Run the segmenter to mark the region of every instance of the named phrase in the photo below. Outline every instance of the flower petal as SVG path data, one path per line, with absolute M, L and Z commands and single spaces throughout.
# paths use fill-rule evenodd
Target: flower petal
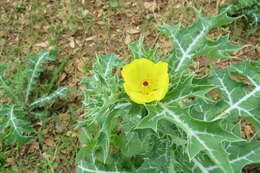
M 162 100 L 166 94 L 168 90 L 169 79 L 168 70 L 168 64 L 164 62 L 159 61 L 156 65 L 150 60 L 143 58 L 132 61 L 130 64 L 124 66 L 122 70 L 122 75 L 125 82 L 124 84 L 124 88 L 126 92 L 133 101 L 139 104 L 149 103 L 149 102 Z M 148 82 L 149 85 L 143 85 L 144 81 Z

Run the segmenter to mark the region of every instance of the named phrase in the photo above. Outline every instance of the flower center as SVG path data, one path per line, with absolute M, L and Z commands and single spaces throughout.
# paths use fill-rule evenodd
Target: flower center
M 148 86 L 150 84 L 146 81 L 144 81 L 143 84 L 144 86 Z

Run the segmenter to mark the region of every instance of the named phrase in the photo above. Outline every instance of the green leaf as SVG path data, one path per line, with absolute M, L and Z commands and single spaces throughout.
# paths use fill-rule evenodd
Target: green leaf
M 231 4 L 227 3 L 223 5 L 220 7 L 220 11 L 227 10 L 228 15 L 233 16 L 244 16 L 249 24 L 255 26 L 259 26 L 260 24 L 260 2 L 257 0 L 236 0 Z
M 214 58 L 235 58 L 232 56 L 228 54 L 235 51 L 236 51 L 245 47 L 245 46 L 234 45 L 229 42 L 229 38 L 228 36 L 225 36 L 221 37 L 217 40 L 207 40 L 207 42 L 199 51 L 196 55 L 196 57 L 205 56 L 211 57 Z
M 164 112 L 168 116 L 168 120 L 173 122 L 185 131 L 188 137 L 188 151 L 190 159 L 193 159 L 200 151 L 205 150 L 210 158 L 226 173 L 232 173 L 233 169 L 229 163 L 228 156 L 221 144 L 222 141 L 241 141 L 241 138 L 237 137 L 221 128 L 218 121 L 212 122 L 205 122 L 193 119 L 186 113 L 176 106 L 176 103 L 172 103 L 171 105 L 167 105 L 160 103 L 162 110 L 158 110 L 158 112 Z
M 137 173 L 157 173 L 159 172 L 170 173 L 174 172 L 173 163 L 173 152 L 171 152 L 170 146 L 165 139 L 158 139 L 154 146 L 152 151 L 150 153 L 147 158 L 144 159 L 144 161 L 140 167 L 140 168 L 137 169 Z
M 32 133 L 33 131 L 32 126 L 31 128 L 30 123 L 25 117 L 24 112 L 19 106 L 13 105 L 3 105 L 3 106 L 0 111 L 0 127 L 2 127 L 5 132 L 6 133 L 5 138 L 8 144 L 14 144 L 16 141 L 20 147 L 21 146 L 23 145 L 31 139 L 33 138 L 27 135 Z
M 83 80 L 83 83 L 86 89 L 84 93 L 84 99 L 83 104 L 86 108 L 88 110 L 86 116 L 93 122 L 97 120 L 101 122 L 105 120 L 107 115 L 111 112 L 113 105 L 119 101 L 122 93 L 121 87 L 123 82 L 119 78 L 119 74 L 113 72 L 122 66 L 122 61 L 118 60 L 116 55 L 112 54 L 108 54 L 106 55 L 97 55 L 97 59 L 95 64 L 93 66 L 93 72 L 92 76 L 88 77 Z
M 216 116 L 216 115 L 221 113 L 226 109 L 226 105 L 224 101 L 222 100 L 218 100 L 215 102 L 206 102 L 200 99 L 196 99 L 189 104 L 192 106 L 191 111 L 192 118 L 193 117 L 200 120 L 208 121 L 212 121 Z
M 245 12 L 247 16 L 247 21 L 252 25 L 260 26 L 260 3 L 258 3 L 258 9 L 250 9 L 246 12 Z
M 61 96 L 63 97 L 67 97 L 67 93 L 68 89 L 67 87 L 61 87 L 59 88 L 51 94 L 48 96 L 43 96 L 37 99 L 33 102 L 31 103 L 29 107 L 33 108 L 38 107 L 44 106 L 46 103 L 50 103 L 54 102 L 56 98 Z
M 5 73 L 9 67 L 8 65 L 4 63 L 0 63 L 0 91 L 4 91 L 1 93 L 3 93 L 5 97 L 6 96 L 12 98 L 12 101 L 18 101 L 18 98 L 16 94 L 15 93 L 15 88 L 11 85 L 9 84 L 9 80 L 7 80 L 11 77 L 5 75 Z
M 235 0 L 235 2 L 241 6 L 243 8 L 251 7 L 252 6 L 256 4 L 258 4 L 256 3 L 260 1 L 255 0 L 248 0 L 250 1 L 246 0 Z
M 28 60 L 30 64 L 29 71 L 29 75 L 30 73 L 28 80 L 25 96 L 25 102 L 26 104 L 29 100 L 29 97 L 33 88 L 33 84 L 36 82 L 39 77 L 40 74 L 43 70 L 42 65 L 49 62 L 50 61 L 52 61 L 56 58 L 47 51 L 42 51 L 38 56 L 29 58 Z
M 180 72 L 182 71 L 191 64 L 193 58 L 200 56 L 207 56 L 209 55 L 217 58 L 220 57 L 231 57 L 226 55 L 231 51 L 238 50 L 242 47 L 237 46 L 227 43 L 227 37 L 223 37 L 215 41 L 209 40 L 206 38 L 206 34 L 212 29 L 220 26 L 228 24 L 234 21 L 236 18 L 231 18 L 227 16 L 226 11 L 218 15 L 214 16 L 207 17 L 203 17 L 199 11 L 195 10 L 198 20 L 199 21 L 194 22 L 190 27 L 184 28 L 178 24 L 174 26 L 168 25 L 166 24 L 159 27 L 159 30 L 164 34 L 172 41 L 174 46 L 172 50 L 172 54 L 170 62 L 173 65 L 172 70 L 175 72 Z M 215 49 L 218 48 L 222 48 L 222 50 Z M 208 48 L 206 52 L 204 48 Z
M 194 81 L 194 75 L 192 74 L 186 74 L 184 73 L 179 76 L 171 79 L 171 82 L 174 84 L 164 99 L 164 101 L 175 102 L 181 102 L 186 100 L 192 97 L 195 97 L 200 98 L 206 101 L 209 101 L 214 102 L 211 98 L 207 96 L 208 92 L 215 88 L 215 86 L 214 85 L 204 84 L 199 80 L 201 79 L 197 79 L 197 81 Z
M 258 76 L 260 75 L 260 65 L 259 61 L 257 62 L 252 62 L 248 60 L 237 64 L 233 65 L 227 70 L 213 70 L 213 76 L 209 80 L 213 83 L 218 86 L 220 92 L 223 100 L 222 104 L 222 108 L 217 111 L 211 113 L 214 120 L 222 119 L 227 117 L 235 121 L 239 117 L 243 117 L 251 121 L 256 129 L 258 134 L 260 129 L 260 120 L 258 115 L 260 108 L 259 102 L 260 88 L 260 81 Z M 241 78 L 242 77 L 247 84 L 243 84 L 241 79 L 239 82 L 234 76 L 236 76 Z M 251 86 L 244 87 L 249 84 Z
M 109 153 L 110 137 L 109 130 L 103 130 L 98 137 L 98 145 L 101 146 L 102 149 L 103 161 L 105 164 Z
M 155 135 L 152 132 L 143 130 L 144 131 L 132 131 L 128 133 L 124 134 L 126 135 L 122 137 L 125 138 L 121 141 L 123 141 L 121 149 L 122 154 L 129 158 L 134 157 L 137 155 L 143 155 L 150 151 L 150 145 L 151 140 L 154 136 L 151 135 Z
M 230 157 L 229 155 L 230 161 L 234 170 L 234 172 L 241 172 L 243 167 L 250 164 L 256 163 L 260 163 L 260 142 L 253 139 L 252 141 L 248 142 L 249 141 L 243 142 L 239 142 L 231 143 L 227 148 L 227 152 L 230 153 Z
M 131 51 L 134 59 L 142 58 L 146 58 L 152 60 L 154 60 L 157 50 L 157 48 L 153 48 L 150 50 L 145 49 L 144 44 L 144 38 L 145 37 L 141 36 L 138 41 L 130 43 L 128 46 L 128 47 Z
M 93 165 L 93 161 L 95 158 L 93 154 L 91 159 L 90 157 L 90 160 L 84 161 L 83 160 L 79 161 L 78 165 L 77 166 L 77 173 L 129 173 L 131 172 L 123 171 L 118 171 L 118 169 L 115 165 L 114 170 L 110 169 L 111 170 L 105 170 L 101 168 L 98 168 L 94 163 Z
M 0 91 L 2 90 L 6 91 L 4 93 L 9 96 L 15 101 L 19 100 L 18 99 L 14 92 L 15 91 L 13 87 L 6 82 L 6 80 L 2 74 L 0 74 Z
M 231 166 L 229 163 L 228 156 L 223 147 L 221 143 L 223 141 L 241 141 L 242 139 L 226 131 L 220 127 L 219 121 L 211 122 L 205 122 L 196 120 L 191 118 L 188 114 L 184 112 L 178 107 L 176 103 L 172 103 L 167 105 L 160 103 L 159 104 L 161 108 L 160 110 L 157 106 L 157 110 L 153 105 L 152 109 L 147 108 L 150 112 L 148 114 L 141 122 L 137 127 L 146 128 L 152 128 L 157 127 L 153 125 L 151 126 L 147 126 L 148 122 L 155 125 L 158 123 L 158 119 L 166 119 L 175 123 L 176 125 L 184 130 L 188 136 L 188 151 L 190 159 L 192 159 L 203 150 L 205 150 L 209 156 L 216 164 L 220 166 L 223 171 L 228 173 L 233 171 Z M 152 116 L 150 115 L 152 111 Z
M 260 142 L 255 140 L 251 140 L 253 141 L 237 142 L 229 143 L 226 148 L 227 148 L 227 152 L 230 153 L 229 156 L 230 164 L 231 164 L 233 168 L 235 173 L 239 173 L 242 172 L 242 168 L 247 165 L 256 163 L 260 163 L 260 156 L 259 158 L 260 152 Z M 222 173 L 221 168 L 220 170 L 219 166 L 213 164 L 208 160 L 204 158 L 199 158 L 198 161 L 200 165 L 200 167 L 199 167 L 195 165 L 194 170 L 194 172 L 202 172 L 204 173 L 205 171 L 209 173 Z M 208 166 L 203 166 L 203 165 L 207 165 Z
M 106 77 L 113 76 L 113 71 L 114 69 L 119 67 L 122 63 L 123 62 L 119 60 L 115 54 L 108 54 L 104 55 L 97 55 L 96 58 L 96 62 L 93 66 L 93 68 L 94 72 L 101 76 L 105 79 Z
M 163 113 L 159 114 L 158 113 L 158 105 L 154 104 L 149 104 L 145 105 L 145 106 L 148 112 L 148 115 L 147 115 L 137 124 L 136 129 L 143 129 L 150 128 L 154 130 L 156 132 L 157 132 L 157 128 L 158 122 L 160 119 L 163 119 L 164 115 Z

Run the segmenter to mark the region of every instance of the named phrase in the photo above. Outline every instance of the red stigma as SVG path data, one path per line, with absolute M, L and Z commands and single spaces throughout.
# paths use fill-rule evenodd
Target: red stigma
M 146 81 L 144 81 L 143 84 L 144 86 L 148 86 L 150 84 Z

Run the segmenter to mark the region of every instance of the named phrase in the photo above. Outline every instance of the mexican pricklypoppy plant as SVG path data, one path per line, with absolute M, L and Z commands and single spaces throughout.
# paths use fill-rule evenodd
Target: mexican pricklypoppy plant
M 183 27 L 179 24 L 175 25 L 163 25 L 158 27 L 161 32 L 172 41 L 173 45 L 171 50 L 162 54 L 156 54 L 156 49 L 146 50 L 143 45 L 143 37 L 137 42 L 129 44 L 132 55 L 132 61 L 128 64 L 124 61 L 118 59 L 115 54 L 98 55 L 94 65 L 92 75 L 82 80 L 85 87 L 83 104 L 86 110 L 85 119 L 77 124 L 82 131 L 80 138 L 82 147 L 77 156 L 77 171 L 81 173 L 120 172 L 145 173 L 240 173 L 244 166 L 253 163 L 260 163 L 260 143 L 255 139 L 260 133 L 260 119 L 259 115 L 260 105 L 260 62 L 247 60 L 221 70 L 211 67 L 208 74 L 202 77 L 196 76 L 190 68 L 194 59 L 202 56 L 210 58 L 222 59 L 235 58 L 228 54 L 244 47 L 231 44 L 227 36 L 222 36 L 215 40 L 210 40 L 206 36 L 210 30 L 232 22 L 236 19 L 227 16 L 225 11 L 215 16 L 205 17 L 198 11 L 196 11 L 197 19 L 190 27 Z M 252 125 L 255 131 L 255 135 L 249 142 L 242 138 L 240 121 L 241 118 L 248 120 Z M 216 93 L 218 97 L 213 97 L 211 93 Z
M 51 113 L 51 112 L 42 108 L 47 105 L 55 102 L 57 98 L 62 97 L 67 97 L 68 87 L 61 87 L 54 91 L 50 93 L 51 89 L 53 89 L 49 87 L 49 91 L 46 86 L 39 89 L 40 79 L 40 75 L 45 69 L 45 65 L 51 61 L 55 60 L 54 52 L 50 51 L 42 51 L 36 56 L 32 56 L 27 58 L 28 65 L 24 67 L 24 63 L 19 63 L 15 62 L 8 64 L 4 63 L 0 63 L 0 91 L 1 95 L 0 108 L 0 141 L 6 142 L 8 144 L 17 144 L 19 147 L 24 145 L 35 137 L 33 125 L 31 124 L 31 120 L 36 118 L 38 119 L 42 118 Z M 15 67 L 11 74 L 7 72 L 9 69 Z M 51 87 L 54 86 L 50 84 Z

